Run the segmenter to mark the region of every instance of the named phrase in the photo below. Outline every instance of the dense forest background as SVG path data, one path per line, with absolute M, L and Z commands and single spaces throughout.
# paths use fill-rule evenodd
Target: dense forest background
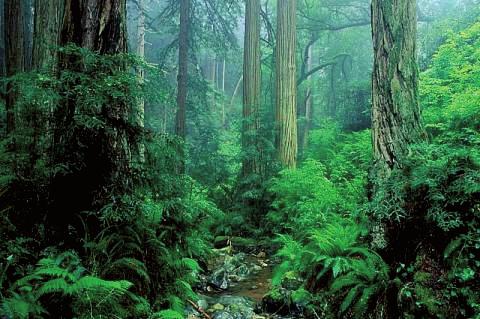
M 0 318 L 202 318 L 210 319 L 287 318 L 480 318 L 480 2 L 476 0 L 1 0 L 0 5 Z

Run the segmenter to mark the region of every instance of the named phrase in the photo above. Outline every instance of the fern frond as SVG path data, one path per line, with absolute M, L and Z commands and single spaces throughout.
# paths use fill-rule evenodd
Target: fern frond
M 145 264 L 137 259 L 133 258 L 124 257 L 116 260 L 109 266 L 108 270 L 110 271 L 118 269 L 123 270 L 133 271 L 136 275 L 146 283 L 150 283 L 150 277 L 146 268 Z
M 53 279 L 46 282 L 38 289 L 36 291 L 37 298 L 39 298 L 43 296 L 43 295 L 55 293 L 65 294 L 69 294 L 69 285 L 64 278 L 55 278 L 57 279 Z
M 85 276 L 80 279 L 69 287 L 66 292 L 69 295 L 76 295 L 80 293 L 85 290 L 101 292 L 105 292 L 106 291 L 111 293 L 120 295 L 124 294 L 134 285 L 130 282 L 125 280 L 113 281 L 104 280 L 96 277 L 90 276 Z
M 36 269 L 34 273 L 32 274 L 34 275 L 42 277 L 47 276 L 51 277 L 67 279 L 72 282 L 76 279 L 74 275 L 69 271 L 63 268 L 56 266 L 49 265 L 45 265 L 40 268 Z
M 362 317 L 368 309 L 370 299 L 376 292 L 376 288 L 375 286 L 371 286 L 364 289 L 363 290 L 361 296 L 358 300 L 353 309 L 356 314 L 360 317 Z
M 341 313 L 345 313 L 347 309 L 349 309 L 355 299 L 358 295 L 359 291 L 359 287 L 357 285 L 350 290 L 344 299 L 340 306 L 340 311 Z
M 334 281 L 331 286 L 331 290 L 332 292 L 336 292 L 348 287 L 354 286 L 360 283 L 359 279 L 356 277 L 354 273 L 349 273 L 334 280 Z
M 189 258 L 182 258 L 182 265 L 186 268 L 193 272 L 197 272 L 201 269 L 197 261 L 193 259 Z

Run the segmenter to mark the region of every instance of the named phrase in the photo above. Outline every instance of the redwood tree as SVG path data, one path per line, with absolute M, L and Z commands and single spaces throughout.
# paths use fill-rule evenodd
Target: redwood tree
M 243 159 L 243 173 L 245 176 L 253 173 L 260 173 L 259 160 L 259 153 L 257 137 L 259 126 L 259 116 L 260 98 L 261 78 L 260 26 L 260 9 L 260 0 L 246 0 L 246 7 L 245 36 L 244 43 L 244 61 L 243 72 L 244 76 L 243 83 L 244 88 L 243 93 L 243 119 L 242 144 L 245 155 Z
M 176 126 L 176 133 L 181 139 L 185 140 L 186 136 L 186 110 L 188 87 L 188 65 L 189 33 L 189 14 L 190 0 L 180 0 L 180 22 L 179 45 L 179 68 L 177 78 L 177 103 Z M 182 146 L 179 153 L 181 157 L 180 172 L 184 172 L 184 163 L 183 165 L 184 150 Z
M 11 77 L 17 73 L 25 71 L 25 64 L 26 58 L 24 26 L 23 1 L 21 0 L 5 0 L 4 5 L 4 13 L 5 25 L 4 29 L 5 35 L 5 53 L 6 75 L 7 77 Z M 7 133 L 11 133 L 15 128 L 15 115 L 14 108 L 17 95 L 15 87 L 9 82 L 7 85 L 6 104 L 7 126 Z
M 296 164 L 298 147 L 297 144 L 297 114 L 296 109 L 297 97 L 295 52 L 296 44 L 296 0 L 278 0 L 277 9 L 277 35 L 276 58 L 276 116 L 277 136 L 276 143 L 279 161 L 285 166 L 291 168 L 295 168 Z
M 417 26 L 416 9 L 416 0 L 372 0 L 372 24 L 374 51 L 372 123 L 373 144 L 375 164 L 374 177 L 382 179 L 388 177 L 392 169 L 397 166 L 401 166 L 402 159 L 408 152 L 409 145 L 422 139 L 422 129 L 420 121 L 420 112 L 418 92 L 419 73 L 416 58 L 416 30 Z
M 32 63 L 34 69 L 41 69 L 47 67 L 55 67 L 55 63 L 57 62 L 57 57 L 60 29 L 63 16 L 63 0 L 35 0 L 34 5 L 35 9 L 34 24 Z
M 74 172 L 63 177 L 59 175 L 55 182 L 56 200 L 62 202 L 69 200 L 78 203 L 78 207 L 71 203 L 63 203 L 68 206 L 80 209 L 88 209 L 101 206 L 111 201 L 115 197 L 129 191 L 132 186 L 131 161 L 131 146 L 129 136 L 131 126 L 130 119 L 130 106 L 124 100 L 112 98 L 101 103 L 99 113 L 93 116 L 101 118 L 103 126 L 94 130 L 82 126 L 75 117 L 81 111 L 78 104 L 82 97 L 71 93 L 74 83 L 67 83 L 61 94 L 65 97 L 55 113 L 54 153 L 54 162 L 71 166 L 80 160 L 82 164 L 80 168 L 73 167 Z M 60 46 L 73 44 L 101 55 L 115 55 L 127 52 L 126 7 L 126 0 L 84 1 L 66 0 L 64 17 L 60 37 Z M 58 67 L 60 71 L 77 72 L 84 72 L 82 56 L 67 54 L 60 54 Z M 126 71 L 124 64 L 120 63 L 102 70 L 105 74 Z M 80 190 L 73 195 L 67 188 L 71 185 L 80 185 Z

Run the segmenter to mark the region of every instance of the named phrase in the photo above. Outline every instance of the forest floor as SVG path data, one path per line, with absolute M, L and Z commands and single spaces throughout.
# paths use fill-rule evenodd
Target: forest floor
M 265 308 L 271 308 L 265 298 L 270 291 L 274 267 L 276 263 L 275 258 L 269 258 L 268 254 L 260 247 L 251 247 L 245 252 L 233 252 L 230 246 L 215 250 L 215 256 L 208 265 L 209 273 L 201 278 L 201 283 L 198 288 L 199 299 L 194 307 L 187 309 L 189 319 L 203 318 L 210 319 L 287 319 L 303 318 L 289 313 L 287 306 L 281 305 L 278 310 L 271 313 L 266 313 Z

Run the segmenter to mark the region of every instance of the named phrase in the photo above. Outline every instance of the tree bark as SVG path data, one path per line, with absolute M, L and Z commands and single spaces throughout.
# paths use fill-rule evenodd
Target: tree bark
M 418 93 L 419 74 L 416 57 L 416 30 L 417 26 L 416 11 L 416 1 L 410 0 L 372 0 L 372 24 L 374 51 L 372 123 L 372 130 L 375 165 L 374 172 L 374 178 L 387 178 L 394 167 L 401 166 L 402 159 L 408 152 L 409 145 L 423 139 L 423 131 L 421 126 Z
M 260 44 L 261 18 L 260 13 L 261 7 L 260 0 L 246 0 L 246 13 L 244 46 L 243 87 L 243 118 L 242 145 L 244 153 L 242 167 L 243 175 L 246 176 L 253 173 L 260 174 L 260 163 L 259 156 L 260 150 L 258 146 L 258 132 L 260 124 L 259 118 L 261 80 L 261 57 Z
M 60 29 L 63 12 L 63 0 L 35 0 L 34 32 L 33 41 L 32 65 L 35 70 L 44 69 L 48 68 L 55 69 L 57 61 L 58 53 L 57 47 L 59 42 Z
M 84 204 L 91 207 L 100 207 L 111 201 L 113 197 L 121 195 L 131 190 L 133 181 L 131 165 L 132 161 L 128 129 L 131 125 L 129 120 L 130 116 L 129 107 L 125 102 L 117 102 L 103 103 L 100 116 L 107 126 L 101 129 L 94 136 L 83 136 L 89 132 L 82 131 L 72 134 L 66 134 L 75 124 L 74 115 L 77 111 L 76 96 L 68 97 L 69 91 L 66 87 L 62 93 L 65 97 L 63 102 L 56 114 L 54 145 L 57 149 L 54 155 L 56 161 L 62 163 L 65 157 L 82 149 L 83 162 L 85 167 L 72 183 L 80 183 L 82 190 L 76 197 L 84 197 Z M 103 55 L 113 55 L 127 52 L 126 11 L 126 0 L 107 0 L 103 1 L 89 0 L 82 1 L 72 0 L 65 0 L 65 11 L 60 38 L 60 45 L 74 44 L 81 47 Z M 59 58 L 59 70 L 82 71 L 82 61 L 79 57 L 61 54 Z M 124 65 L 117 65 L 118 70 L 126 70 Z M 60 182 L 56 187 L 66 187 Z
M 24 57 L 25 71 L 31 71 L 33 66 L 32 64 L 33 46 L 34 24 L 34 17 L 33 13 L 34 9 L 34 5 L 33 0 L 24 0 L 23 3 L 22 11 L 24 15 L 24 27 L 23 25 L 24 31 L 23 30 L 24 38 Z
M 8 77 L 14 76 L 16 74 L 25 71 L 25 51 L 24 26 L 25 24 L 23 10 L 22 0 L 6 0 L 4 6 L 5 30 L 5 53 L 6 75 Z M 15 128 L 15 113 L 14 109 L 18 93 L 13 85 L 10 81 L 7 85 L 6 102 L 6 108 L 7 124 L 6 129 L 8 134 L 12 133 Z
M 278 0 L 277 9 L 277 36 L 276 59 L 276 93 L 277 99 L 276 104 L 277 146 L 278 158 L 283 165 L 289 168 L 295 168 L 296 164 L 298 148 L 297 141 L 297 118 L 296 105 L 297 101 L 296 90 L 296 63 L 295 59 L 296 35 L 296 0 Z
M 5 23 L 4 6 L 5 2 L 6 1 L 2 0 L 0 2 L 0 19 L 1 17 L 0 24 L 0 77 L 4 77 L 6 76 L 5 63 Z M 0 93 L 0 97 L 2 100 L 4 99 L 3 90 L 2 88 L 2 93 Z
M 184 142 L 186 137 L 186 108 L 188 88 L 188 66 L 189 34 L 189 24 L 190 0 L 180 0 L 180 23 L 179 46 L 179 69 L 177 79 L 178 84 L 177 93 L 177 103 L 176 126 L 176 133 Z M 180 156 L 181 158 L 179 168 L 180 173 L 185 172 L 184 161 L 184 147 L 181 145 Z

